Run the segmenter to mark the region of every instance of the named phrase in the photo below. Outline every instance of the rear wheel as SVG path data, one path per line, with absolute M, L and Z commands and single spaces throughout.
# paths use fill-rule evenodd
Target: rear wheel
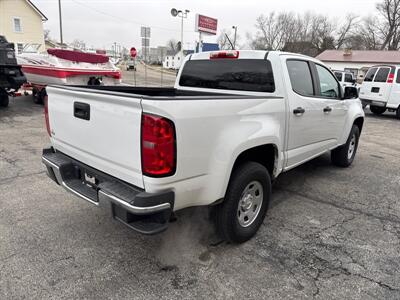
M 349 167 L 352 163 L 355 157 L 358 146 L 359 139 L 360 133 L 358 126 L 354 125 L 353 126 L 347 141 L 344 145 L 332 150 L 331 155 L 331 157 L 332 163 L 338 166 L 343 167 Z
M 254 236 L 263 222 L 267 211 L 271 192 L 271 182 L 269 174 L 266 168 L 260 164 L 253 162 L 249 162 L 240 166 L 233 172 L 224 201 L 216 207 L 215 218 L 216 229 L 222 238 L 229 242 L 236 243 L 242 243 Z
M 399 106 L 396 111 L 396 116 L 399 120 L 400 118 L 400 106 Z
M 0 92 L 0 107 L 7 107 L 9 104 L 9 97 L 6 91 L 1 89 Z
M 377 115 L 379 115 L 383 114 L 386 110 L 386 108 L 384 107 L 374 106 L 370 105 L 370 108 L 371 112 Z

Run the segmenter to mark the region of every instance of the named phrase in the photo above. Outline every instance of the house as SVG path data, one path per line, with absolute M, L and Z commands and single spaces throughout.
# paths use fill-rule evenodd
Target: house
M 169 69 L 174 69 L 176 70 L 180 68 L 181 64 L 182 52 L 180 51 L 172 51 L 168 50 L 164 60 L 163 63 L 163 67 Z M 183 57 L 185 57 L 190 54 L 194 54 L 194 50 L 183 50 Z
M 155 48 L 150 48 L 149 51 L 148 62 L 151 64 L 162 64 L 162 63 L 167 52 L 167 48 L 163 46 L 159 46 Z
M 14 43 L 18 52 L 21 52 L 25 44 L 40 44 L 39 51 L 44 51 L 45 49 L 43 22 L 47 21 L 47 17 L 29 0 L 0 0 L 0 35 L 4 35 L 8 41 Z
M 400 51 L 389 51 L 367 50 L 355 50 L 348 49 L 344 50 L 327 50 L 322 53 L 316 57 L 327 65 L 333 70 L 342 70 L 352 72 L 356 77 L 358 79 L 362 80 L 370 67 L 376 65 L 385 64 L 396 65 L 400 65 Z

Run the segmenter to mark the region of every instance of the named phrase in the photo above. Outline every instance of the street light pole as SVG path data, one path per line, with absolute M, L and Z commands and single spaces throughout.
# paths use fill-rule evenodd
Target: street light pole
M 181 54 L 181 65 L 182 63 L 184 58 L 183 47 L 183 30 L 184 18 L 187 18 L 187 16 L 190 11 L 186 9 L 187 10 L 178 10 L 174 8 L 171 11 L 171 15 L 175 17 L 177 16 L 181 17 Z
M 233 44 L 234 48 L 233 50 L 237 49 L 236 48 L 236 44 L 237 30 L 237 26 L 232 26 L 232 27 L 234 30 L 234 40 Z
M 63 44 L 63 39 L 62 24 L 62 17 L 61 4 L 61 0 L 58 0 L 59 8 L 59 18 L 60 34 L 60 42 L 62 46 Z

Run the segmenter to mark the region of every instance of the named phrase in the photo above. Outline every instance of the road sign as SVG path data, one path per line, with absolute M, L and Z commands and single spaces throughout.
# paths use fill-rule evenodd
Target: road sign
M 137 51 L 135 47 L 132 47 L 130 50 L 130 55 L 133 59 L 134 58 L 137 56 Z
M 151 36 L 151 31 L 150 27 L 141 27 L 141 37 L 144 38 L 150 38 Z
M 217 29 L 218 21 L 217 19 L 198 14 L 196 14 L 195 29 L 196 32 L 207 33 L 205 34 L 216 35 L 217 33 Z

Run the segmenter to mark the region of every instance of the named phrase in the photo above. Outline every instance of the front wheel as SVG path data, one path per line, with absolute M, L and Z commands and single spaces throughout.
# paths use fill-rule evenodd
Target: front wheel
M 228 187 L 224 201 L 216 207 L 215 220 L 216 229 L 220 236 L 226 241 L 234 243 L 242 243 L 248 240 L 254 236 L 263 222 L 268 206 L 271 195 L 271 182 L 269 174 L 266 168 L 260 164 L 253 162 L 248 162 L 240 166 L 234 170 Z
M 352 163 L 355 157 L 358 146 L 359 139 L 360 133 L 358 126 L 354 125 L 353 126 L 347 141 L 344 145 L 332 150 L 331 155 L 332 164 L 342 167 L 349 167 Z
M 382 107 L 370 105 L 370 108 L 371 112 L 377 115 L 379 115 L 383 114 L 386 110 L 386 108 L 384 107 Z

